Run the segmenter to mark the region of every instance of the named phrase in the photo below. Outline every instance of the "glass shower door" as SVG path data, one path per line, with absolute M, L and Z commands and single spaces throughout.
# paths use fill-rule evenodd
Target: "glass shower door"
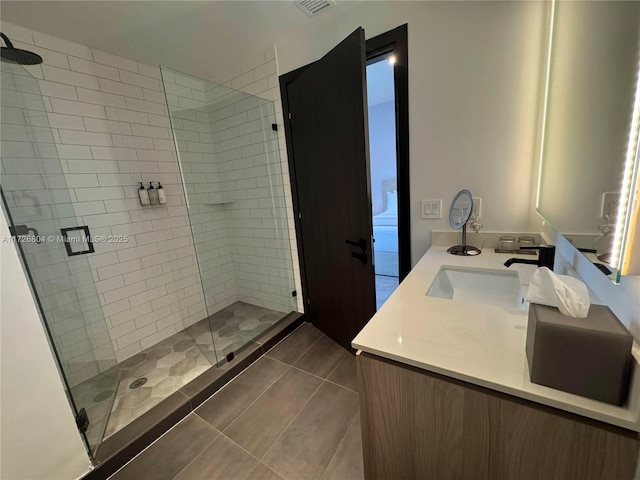
M 162 76 L 177 152 L 207 310 L 209 324 L 218 364 L 231 359 L 296 309 L 293 263 L 288 225 L 282 164 L 279 150 L 274 103 L 263 98 L 161 67 Z
M 70 401 L 77 415 L 78 424 L 90 453 L 94 456 L 103 436 L 118 386 L 118 372 L 116 358 L 88 259 L 93 247 L 86 237 L 89 229 L 83 228 L 74 210 L 72 192 L 68 189 L 64 169 L 55 145 L 55 131 L 51 129 L 37 80 L 22 66 L 3 63 L 2 67 L 0 177 L 3 204 L 14 240 L 17 244 L 52 346 L 60 367 Z M 19 319 L 2 319 L 7 322 Z

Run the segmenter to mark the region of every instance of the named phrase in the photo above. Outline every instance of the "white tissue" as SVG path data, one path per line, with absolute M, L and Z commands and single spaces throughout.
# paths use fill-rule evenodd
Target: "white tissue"
M 541 267 L 536 270 L 531 279 L 527 294 L 527 300 L 531 303 L 536 303 L 549 306 L 556 307 L 565 315 L 577 318 L 585 318 L 588 314 L 590 303 L 589 295 L 587 287 L 583 282 L 573 277 L 565 275 L 558 275 L 545 267 Z

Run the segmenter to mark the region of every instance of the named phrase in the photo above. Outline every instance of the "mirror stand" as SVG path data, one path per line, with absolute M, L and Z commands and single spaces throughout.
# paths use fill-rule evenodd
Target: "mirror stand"
M 462 244 L 450 247 L 447 251 L 450 254 L 462 256 L 472 256 L 480 254 L 481 250 L 476 247 L 467 245 L 466 225 L 470 218 L 473 210 L 473 201 L 471 191 L 464 189 L 457 193 L 452 202 L 449 213 L 449 222 L 451 227 L 455 229 L 462 229 Z
M 459 245 L 455 245 L 451 247 L 447 250 L 447 253 L 460 256 L 473 256 L 481 254 L 481 250 L 474 246 L 467 245 L 466 238 L 466 222 L 462 227 L 462 243 Z

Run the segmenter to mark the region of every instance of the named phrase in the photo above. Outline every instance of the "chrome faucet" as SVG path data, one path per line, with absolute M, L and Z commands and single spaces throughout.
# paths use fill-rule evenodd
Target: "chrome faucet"
M 536 246 L 520 246 L 520 250 L 539 250 L 539 254 L 536 260 L 513 258 L 508 259 L 504 264 L 504 266 L 509 267 L 514 263 L 523 264 L 530 264 L 535 265 L 538 267 L 546 267 L 553 271 L 555 254 L 555 245 L 538 245 Z

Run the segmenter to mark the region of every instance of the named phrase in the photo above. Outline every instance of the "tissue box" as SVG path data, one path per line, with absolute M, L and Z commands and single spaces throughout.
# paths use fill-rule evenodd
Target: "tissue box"
M 633 337 L 607 306 L 591 305 L 588 316 L 582 319 L 565 316 L 557 308 L 531 303 L 529 309 L 526 349 L 531 382 L 616 405 L 623 405 L 627 396 Z

